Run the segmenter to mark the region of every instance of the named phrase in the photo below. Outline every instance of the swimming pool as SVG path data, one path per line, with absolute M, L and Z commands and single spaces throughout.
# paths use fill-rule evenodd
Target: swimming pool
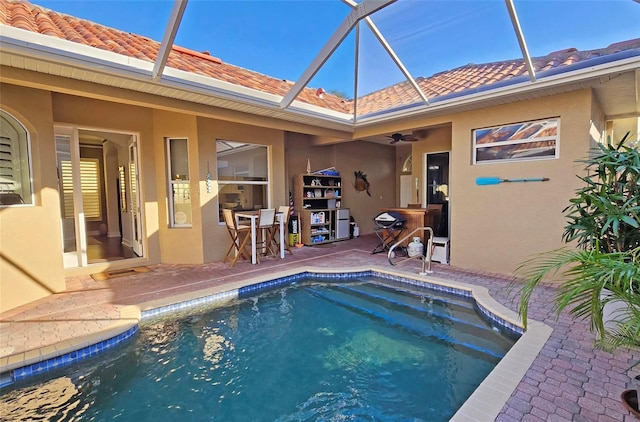
M 175 419 L 196 420 L 333 420 L 337 418 L 387 420 L 448 420 L 515 342 L 517 328 L 498 318 L 493 318 L 472 299 L 470 292 L 447 288 L 436 296 L 433 290 L 367 274 L 352 274 L 328 280 L 317 275 L 305 280 L 296 276 L 248 286 L 238 291 L 240 301 L 211 310 L 152 320 L 142 325 L 136 339 L 94 360 L 39 379 L 17 383 L 1 400 L 19 412 L 30 411 L 19 403 L 26 398 L 32 407 L 37 398 L 48 397 L 48 406 L 40 407 L 39 412 L 67 412 L 78 420 L 121 418 L 139 420 Z M 167 309 L 158 309 L 148 314 L 162 313 Z

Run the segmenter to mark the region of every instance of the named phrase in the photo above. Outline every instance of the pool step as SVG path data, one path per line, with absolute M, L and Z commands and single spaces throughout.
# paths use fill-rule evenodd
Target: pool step
M 432 320 L 430 321 L 422 317 L 407 313 L 400 309 L 394 310 L 372 302 L 349 295 L 342 291 L 328 289 L 310 288 L 310 294 L 356 312 L 384 321 L 389 324 L 400 327 L 420 335 L 434 339 L 482 356 L 486 359 L 494 361 L 503 357 L 506 351 L 496 343 L 487 340 L 490 330 L 476 330 L 482 334 L 476 335 L 472 332 L 457 331 L 454 338 L 448 331 L 452 330 L 454 322 L 442 320 L 438 323 Z M 456 324 L 456 331 L 465 324 Z
M 435 322 L 450 321 L 458 323 L 471 325 L 475 329 L 485 330 L 489 328 L 479 321 L 475 322 L 470 321 L 463 316 L 468 315 L 472 318 L 477 318 L 474 310 L 466 307 L 459 307 L 454 304 L 449 305 L 445 303 L 408 295 L 395 295 L 388 291 L 381 291 L 374 288 L 370 290 L 361 288 L 362 286 L 351 286 L 337 285 L 330 288 L 332 289 L 350 295 L 355 298 L 359 298 L 376 304 L 381 305 L 385 308 L 392 307 L 396 310 L 422 319 L 426 318 L 431 319 Z
M 363 289 L 376 290 L 381 289 L 404 297 L 408 296 L 421 297 L 436 303 L 454 304 L 463 308 L 475 309 L 473 299 L 460 296 L 455 294 L 439 291 L 418 285 L 402 283 L 381 278 L 373 280 L 373 282 L 365 280 L 359 283 L 353 283 L 352 286 L 358 286 Z
M 404 302 L 428 304 L 429 307 L 443 309 L 450 309 L 458 312 L 476 313 L 476 308 L 473 299 L 461 297 L 451 294 L 425 290 L 420 288 L 414 289 L 384 284 L 365 282 L 366 283 L 340 284 L 334 285 L 341 289 L 348 290 L 369 296 L 388 298 L 396 298 L 400 301 Z
M 331 287 L 352 295 L 379 304 L 385 307 L 391 306 L 420 319 L 430 319 L 437 323 L 449 325 L 453 322 L 461 333 L 478 338 L 480 343 L 490 342 L 498 345 L 501 350 L 508 350 L 513 344 L 516 338 L 510 335 L 480 316 L 472 299 L 457 298 L 453 295 L 446 295 L 438 298 L 436 293 L 432 296 L 416 296 L 406 289 L 398 290 L 391 286 L 380 289 L 374 284 L 368 283 L 364 284 L 336 284 Z M 419 294 L 424 295 L 424 291 L 418 291 Z

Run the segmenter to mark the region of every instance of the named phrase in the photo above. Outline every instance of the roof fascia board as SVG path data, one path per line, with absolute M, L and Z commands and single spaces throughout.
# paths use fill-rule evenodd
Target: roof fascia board
M 264 108 L 254 107 L 231 108 L 221 104 L 212 104 L 202 100 L 185 99 L 159 95 L 155 92 L 136 92 L 128 90 L 122 91 L 121 87 L 109 85 L 96 85 L 94 81 L 83 79 L 75 79 L 71 80 L 66 76 L 38 72 L 18 67 L 12 67 L 2 64 L 0 68 L 0 82 L 63 94 L 135 106 L 189 114 L 218 120 L 268 128 L 303 133 L 348 138 L 352 137 L 352 125 L 336 124 L 322 120 L 314 120 L 310 118 L 297 119 L 293 118 L 291 113 L 286 113 L 279 109 L 268 111 Z M 2 54 L 0 58 L 1 63 L 9 55 Z M 206 99 L 205 95 L 193 94 Z M 167 90 L 177 90 L 168 87 Z
M 201 75 L 167 67 L 159 81 L 152 81 L 153 63 L 141 59 L 133 58 L 76 43 L 0 24 L 0 52 L 13 53 L 39 60 L 43 60 L 58 64 L 63 64 L 88 71 L 100 72 L 125 79 L 133 79 L 140 83 L 145 83 L 165 87 L 169 86 L 177 89 L 181 89 L 270 109 L 327 120 L 337 123 L 348 125 L 351 131 L 352 114 L 337 112 L 297 101 L 286 110 L 281 110 L 279 104 L 282 97 Z
M 153 68 L 153 63 L 139 59 L 99 49 L 78 43 L 58 38 L 0 24 L 0 52 L 18 53 L 26 57 L 37 59 L 42 59 L 52 62 L 58 63 L 62 62 L 84 68 L 105 70 L 110 69 L 112 74 L 150 75 Z
M 365 0 L 353 9 L 338 27 L 329 40 L 322 48 L 318 54 L 284 97 L 280 105 L 281 109 L 289 106 L 302 90 L 315 75 L 321 67 L 328 59 L 338 47 L 357 23 L 362 19 L 398 0 Z
M 595 80 L 608 75 L 614 75 L 632 71 L 637 71 L 640 67 L 640 56 L 634 56 L 616 61 L 611 61 L 592 66 L 580 68 L 574 71 L 544 75 L 540 74 L 534 83 L 528 81 L 509 84 L 491 89 L 466 94 L 462 91 L 461 95 L 448 98 L 438 101 L 434 98 L 428 107 L 420 103 L 409 104 L 405 109 L 368 118 L 360 118 L 354 126 L 355 130 L 391 120 L 409 118 L 419 115 L 441 114 L 442 111 L 456 112 L 457 109 L 481 104 L 494 99 L 514 97 L 527 93 L 544 90 L 549 88 Z
M 212 87 L 216 90 L 215 94 L 219 96 L 219 90 L 225 90 L 225 98 L 230 98 L 245 103 L 249 103 L 272 109 L 282 110 L 278 106 L 282 97 L 277 95 L 264 92 L 236 85 L 209 77 L 173 68 L 167 68 L 162 78 L 162 82 L 169 83 L 174 87 L 200 93 L 211 91 Z M 299 101 L 294 101 L 292 105 L 285 110 L 287 111 L 299 114 L 308 114 L 328 120 L 351 125 L 352 116 L 347 113 L 342 113 Z
M 164 36 L 159 49 L 158 56 L 155 61 L 152 75 L 152 79 L 156 80 L 160 78 L 162 75 L 170 54 L 182 18 L 187 5 L 188 0 L 175 0 L 174 5 L 165 30 Z

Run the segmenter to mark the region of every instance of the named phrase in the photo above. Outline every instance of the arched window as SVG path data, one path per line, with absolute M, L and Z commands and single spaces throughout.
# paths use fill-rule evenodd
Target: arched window
M 412 171 L 412 155 L 409 155 L 405 161 L 402 168 L 402 172 L 405 173 L 411 173 Z
M 11 115 L 0 109 L 0 206 L 5 206 L 25 204 L 32 204 L 33 202 L 30 162 L 29 139 L 28 133 L 23 125 Z

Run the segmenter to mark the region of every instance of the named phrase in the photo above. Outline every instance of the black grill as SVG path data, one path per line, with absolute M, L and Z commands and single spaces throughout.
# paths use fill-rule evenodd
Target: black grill
M 406 220 L 402 214 L 395 212 L 383 212 L 377 215 L 374 219 L 378 228 L 404 228 Z
M 404 231 L 406 220 L 404 216 L 398 212 L 386 211 L 379 214 L 373 219 L 376 225 L 374 231 L 380 240 L 380 244 L 376 246 L 372 252 L 373 254 L 383 252 L 390 249 Z

